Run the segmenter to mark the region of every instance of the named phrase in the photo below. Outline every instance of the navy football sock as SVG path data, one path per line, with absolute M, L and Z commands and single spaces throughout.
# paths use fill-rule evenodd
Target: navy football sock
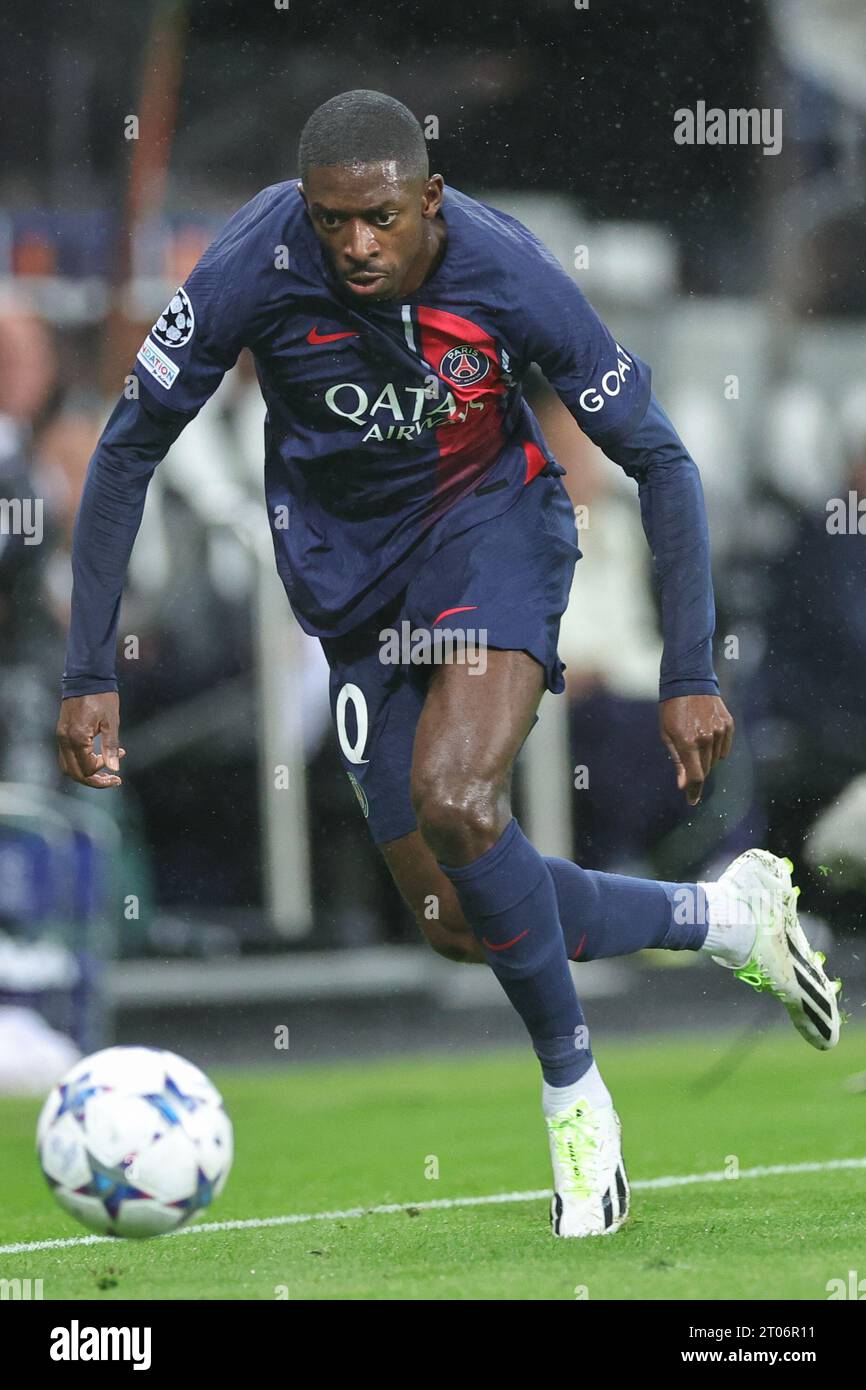
M 580 1079 L 593 1063 L 588 1034 L 569 969 L 553 880 L 543 858 L 524 836 L 513 818 L 496 844 L 468 866 L 440 866 L 454 886 L 466 918 L 482 946 L 487 961 L 528 1030 L 546 1082 L 554 1086 L 567 1086 Z
M 649 947 L 677 950 L 699 950 L 706 936 L 708 923 L 705 892 L 696 884 L 681 884 L 641 879 L 583 869 L 573 862 L 546 856 L 545 861 L 554 882 L 567 955 L 572 959 L 583 961 L 625 955 Z

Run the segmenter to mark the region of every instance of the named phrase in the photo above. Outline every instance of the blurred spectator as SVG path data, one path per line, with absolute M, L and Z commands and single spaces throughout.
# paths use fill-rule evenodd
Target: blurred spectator
M 768 796 L 774 804 L 773 824 L 777 835 L 794 854 L 814 816 L 857 774 L 866 771 L 866 715 L 862 693 L 866 686 L 866 546 L 858 525 L 866 526 L 856 507 L 866 495 L 866 439 L 850 460 L 850 473 L 827 506 L 811 505 L 799 511 L 793 538 L 771 567 L 765 657 L 753 688 L 753 710 L 761 731 L 760 745 L 764 750 L 763 774 Z
M 100 432 L 100 420 L 95 413 L 80 409 L 60 413 L 48 422 L 36 437 L 34 451 L 34 478 L 44 499 L 52 525 L 53 544 L 47 557 L 43 573 L 46 598 L 64 641 L 69 619 L 72 582 L 70 559 L 73 527 L 89 461 Z
M 23 304 L 10 300 L 0 306 L 0 569 L 0 780 L 50 783 L 54 776 L 55 759 L 47 736 L 55 718 L 54 701 L 49 699 L 46 664 L 53 623 L 42 593 L 49 523 L 34 473 L 34 431 L 49 406 L 56 383 L 56 357 L 50 331 Z
M 57 366 L 53 341 L 47 326 L 21 301 L 9 299 L 0 303 L 0 419 L 4 432 L 4 456 L 8 451 L 8 439 L 13 436 L 22 447 L 29 439 L 31 428 L 46 406 L 55 387 Z

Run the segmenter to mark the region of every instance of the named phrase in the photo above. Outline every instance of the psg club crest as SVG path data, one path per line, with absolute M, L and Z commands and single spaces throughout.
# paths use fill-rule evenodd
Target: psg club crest
M 178 289 L 152 328 L 150 336 L 165 348 L 180 348 L 189 342 L 193 334 L 195 322 L 193 309 L 189 297 L 182 288 Z
M 440 373 L 459 388 L 471 386 L 482 380 L 489 373 L 490 361 L 486 354 L 469 345 L 461 345 L 451 349 L 443 356 L 440 366 Z

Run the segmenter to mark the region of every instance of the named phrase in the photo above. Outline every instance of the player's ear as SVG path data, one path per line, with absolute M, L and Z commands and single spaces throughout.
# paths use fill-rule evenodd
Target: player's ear
M 306 193 L 303 186 L 302 182 L 298 179 L 297 188 L 307 209 L 309 210 L 309 205 Z
M 422 215 L 428 218 L 435 216 L 441 206 L 444 195 L 444 178 L 438 174 L 434 174 L 427 179 L 422 196 Z

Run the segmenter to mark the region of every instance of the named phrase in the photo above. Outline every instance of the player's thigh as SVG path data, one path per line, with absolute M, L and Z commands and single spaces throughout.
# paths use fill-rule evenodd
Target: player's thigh
M 412 784 L 414 802 L 431 782 L 437 785 L 503 783 L 534 720 L 542 690 L 563 691 L 562 665 L 557 653 L 560 618 L 568 601 L 577 550 L 574 516 L 568 496 L 557 477 L 538 477 L 507 512 L 454 537 L 430 557 L 407 588 L 405 610 L 414 630 L 429 634 L 434 661 L 415 741 Z
M 485 785 L 503 788 L 509 786 L 512 765 L 535 720 L 536 710 L 544 688 L 544 671 L 539 662 L 523 650 L 488 650 L 485 673 L 479 675 L 465 665 L 444 664 L 433 670 L 418 724 L 413 753 L 411 788 L 414 800 L 421 796 L 429 783 L 454 789 Z

